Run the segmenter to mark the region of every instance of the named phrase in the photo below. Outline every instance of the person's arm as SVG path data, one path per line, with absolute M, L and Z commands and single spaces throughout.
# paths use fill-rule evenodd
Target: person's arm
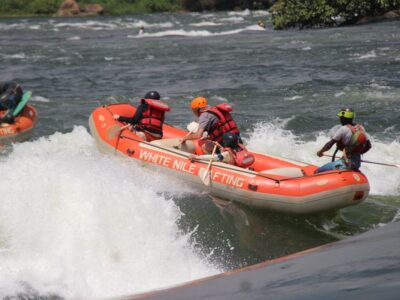
M 0 117 L 0 124 L 3 123 L 9 123 L 9 124 L 13 123 L 15 119 L 13 115 L 13 111 L 11 110 L 10 110 L 2 117 Z
M 209 128 L 212 121 L 212 119 L 210 119 L 210 113 L 209 115 L 206 111 L 199 116 L 199 123 L 197 132 L 191 133 L 181 139 L 181 143 L 183 143 L 187 140 L 192 140 L 199 139 L 203 137 L 203 133 Z
M 323 156 L 323 153 L 331 149 L 331 147 L 337 142 L 333 139 L 332 139 L 324 145 L 317 153 L 318 156 L 321 157 Z
M 225 151 L 222 153 L 211 155 L 212 154 L 198 155 L 200 156 L 195 155 L 191 155 L 188 157 L 191 161 L 200 160 L 209 160 L 222 162 L 229 163 L 230 161 L 230 156 L 229 152 Z
M 140 105 L 139 105 L 133 117 L 130 117 L 132 118 L 122 116 L 115 114 L 114 113 L 113 118 L 121 122 L 124 122 L 129 123 L 135 125 L 139 122 L 142 117 L 143 112 L 145 111 L 146 107 L 146 106 L 142 104 Z
M 203 128 L 199 128 L 195 133 L 191 133 L 188 135 L 183 137 L 180 142 L 183 143 L 187 140 L 194 140 L 199 139 L 203 136 L 204 130 Z
M 17 89 L 19 88 L 19 84 L 14 81 L 10 82 L 8 82 L 3 85 L 3 91 L 0 96 L 0 101 L 4 101 L 8 99 L 11 96 L 16 96 L 17 94 Z

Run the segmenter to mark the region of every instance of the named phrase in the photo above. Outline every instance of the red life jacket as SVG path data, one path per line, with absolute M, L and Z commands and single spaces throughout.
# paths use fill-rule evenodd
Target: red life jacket
M 362 154 L 365 148 L 367 140 L 367 138 L 364 127 L 358 124 L 354 126 L 349 124 L 345 125 L 352 131 L 352 136 L 350 142 L 343 148 L 345 148 L 347 153 L 354 154 Z
M 238 149 L 233 150 L 232 148 L 227 147 L 222 150 L 224 150 L 229 152 L 233 158 L 234 160 L 235 165 L 239 167 L 246 168 L 250 166 L 255 162 L 255 158 L 253 154 L 248 151 L 245 146 L 239 143 L 238 144 Z
M 237 126 L 230 113 L 233 110 L 231 105 L 227 104 L 228 103 L 223 103 L 212 107 L 205 111 L 215 115 L 219 120 L 215 125 L 211 127 L 208 133 L 209 138 L 214 141 L 221 143 L 222 141 L 222 135 L 226 132 L 230 132 L 236 134 L 241 134 Z
M 143 130 L 147 130 L 151 132 L 157 133 L 162 135 L 162 128 L 164 121 L 166 111 L 170 111 L 170 107 L 165 103 L 160 100 L 148 99 L 142 99 L 141 102 L 147 104 L 147 109 L 142 113 L 142 117 L 138 123 L 138 127 Z

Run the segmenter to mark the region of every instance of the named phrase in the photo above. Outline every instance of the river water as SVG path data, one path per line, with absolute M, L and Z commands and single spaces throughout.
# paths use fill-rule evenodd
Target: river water
M 363 159 L 387 163 L 400 163 L 400 80 L 400 22 L 392 22 L 319 30 L 273 31 L 269 23 L 270 16 L 264 11 L 191 14 L 157 14 L 114 17 L 74 18 L 25 18 L 0 20 L 0 80 L 16 79 L 34 94 L 31 103 L 38 109 L 39 121 L 32 141 L 6 147 L 0 156 L 1 181 L 0 186 L 0 293 L 1 297 L 21 295 L 78 298 L 106 297 L 131 294 L 162 288 L 256 263 L 355 235 L 400 219 L 400 169 L 364 163 L 362 170 L 370 179 L 371 193 L 365 203 L 335 212 L 309 216 L 291 216 L 253 209 L 231 203 L 218 201 L 176 179 L 142 169 L 128 160 L 99 154 L 86 124 L 90 114 L 98 105 L 131 101 L 135 104 L 148 90 L 157 90 L 173 109 L 167 116 L 168 123 L 183 127 L 195 118 L 187 107 L 193 96 L 204 95 L 213 104 L 229 101 L 234 105 L 234 116 L 242 130 L 246 142 L 250 149 L 320 165 L 327 162 L 328 158 L 319 158 L 314 154 L 328 140 L 338 122 L 336 114 L 340 107 L 349 106 L 356 110 L 358 122 L 364 124 L 371 137 L 373 148 Z M 266 31 L 255 24 L 260 18 L 267 22 Z M 146 32 L 139 37 L 138 30 L 143 24 Z

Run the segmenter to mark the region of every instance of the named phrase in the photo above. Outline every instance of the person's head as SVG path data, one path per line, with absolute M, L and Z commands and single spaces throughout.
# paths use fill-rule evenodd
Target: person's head
M 355 112 L 350 108 L 342 108 L 337 115 L 340 119 L 340 121 L 342 125 L 352 124 L 355 117 Z
M 150 91 L 146 93 L 144 97 L 144 99 L 147 99 L 160 100 L 160 94 L 156 91 Z
M 193 99 L 191 103 L 191 108 L 193 112 L 196 116 L 199 116 L 204 109 L 208 106 L 208 102 L 206 98 L 200 96 Z
M 234 149 L 238 147 L 238 138 L 237 134 L 234 134 L 230 132 L 227 132 L 223 134 L 222 139 L 222 146 L 224 147 L 228 147 Z

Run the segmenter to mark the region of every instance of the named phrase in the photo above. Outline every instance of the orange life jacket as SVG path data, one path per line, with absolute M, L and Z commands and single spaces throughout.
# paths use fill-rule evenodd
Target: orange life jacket
M 147 109 L 142 113 L 142 117 L 138 123 L 138 127 L 143 130 L 147 130 L 151 132 L 157 133 L 162 135 L 162 128 L 164 121 L 166 111 L 170 111 L 170 107 L 165 103 L 160 100 L 148 99 L 142 99 L 141 102 L 147 104 Z
M 239 143 L 238 144 L 238 149 L 232 150 L 234 149 L 227 147 L 222 149 L 229 152 L 233 158 L 234 160 L 234 164 L 239 167 L 246 168 L 250 166 L 254 163 L 255 159 L 254 155 L 247 150 L 245 146 Z
M 354 126 L 349 124 L 345 125 L 352 131 L 352 136 L 350 141 L 347 146 L 346 144 L 344 147 L 345 148 L 347 153 L 354 154 L 361 154 L 365 148 L 367 140 L 367 138 L 364 127 L 358 124 Z
M 214 141 L 221 143 L 222 141 L 222 135 L 227 132 L 230 132 L 236 134 L 241 134 L 237 126 L 230 113 L 233 110 L 231 105 L 227 104 L 228 103 L 224 103 L 212 107 L 205 111 L 215 115 L 219 120 L 215 125 L 211 127 L 208 133 L 209 138 Z

